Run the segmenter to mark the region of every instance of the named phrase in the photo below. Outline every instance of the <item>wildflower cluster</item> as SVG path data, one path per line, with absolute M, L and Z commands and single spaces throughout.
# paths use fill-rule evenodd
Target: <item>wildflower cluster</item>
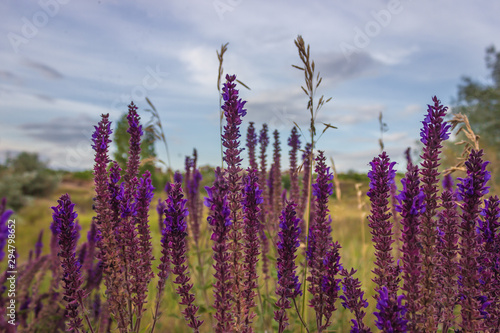
M 367 194 L 371 202 L 371 213 L 368 217 L 370 224 L 372 236 L 372 240 L 375 248 L 375 267 L 373 271 L 375 274 L 374 282 L 378 285 L 379 290 L 384 287 L 394 296 L 397 292 L 399 280 L 399 269 L 396 265 L 392 253 L 392 244 L 394 240 L 392 237 L 392 225 L 390 221 L 389 205 L 390 185 L 394 180 L 396 171 L 394 169 L 395 162 L 391 162 L 387 154 L 384 152 L 370 162 L 371 170 L 367 173 L 370 180 L 370 189 Z
M 435 267 L 435 263 L 437 255 L 436 243 L 437 239 L 437 225 L 436 212 L 439 204 L 438 197 L 438 191 L 439 173 L 438 169 L 440 158 L 440 151 L 443 141 L 449 138 L 448 131 L 451 125 L 444 121 L 447 110 L 435 96 L 433 98 L 434 105 L 428 105 L 427 114 L 423 122 L 423 126 L 420 133 L 421 141 L 423 145 L 422 158 L 420 173 L 424 196 L 425 210 L 422 214 L 421 229 L 422 257 L 422 296 L 420 300 L 420 306 L 423 308 L 424 328 L 429 331 L 436 331 L 438 323 L 438 309 L 435 305 L 435 301 L 437 293 L 435 286 L 437 285 Z
M 81 264 L 76 257 L 76 246 L 79 236 L 79 230 L 75 221 L 77 214 L 73 211 L 74 205 L 71 201 L 69 195 L 62 195 L 58 202 L 58 207 L 52 207 L 54 212 L 53 217 L 54 229 L 57 229 L 60 249 L 59 255 L 63 272 L 63 279 L 65 292 L 63 298 L 66 302 L 66 315 L 69 319 L 68 328 L 69 331 L 83 332 L 82 320 L 78 313 L 81 311 L 85 312 L 85 309 L 79 309 L 83 304 L 86 294 L 82 288 Z
M 275 293 L 280 297 L 276 303 L 278 310 L 275 310 L 275 314 L 274 318 L 279 324 L 278 332 L 283 332 L 288 325 L 288 318 L 286 310 L 291 308 L 291 301 L 295 302 L 297 296 L 302 295 L 301 286 L 299 279 L 296 273 L 297 266 L 295 260 L 297 256 L 296 252 L 299 245 L 299 234 L 300 236 L 299 220 L 296 216 L 295 208 L 296 204 L 292 202 L 288 202 L 282 212 L 280 217 L 279 234 L 278 233 L 279 240 L 277 244 L 278 256 L 277 262 L 278 280 L 278 287 Z
M 176 275 L 174 283 L 180 286 L 175 290 L 181 298 L 180 304 L 187 307 L 182 311 L 189 327 L 193 328 L 193 332 L 199 332 L 199 327 L 202 325 L 203 321 L 198 320 L 196 313 L 199 307 L 194 305 L 195 298 L 191 291 L 193 285 L 190 281 L 188 267 L 186 263 L 187 243 L 186 237 L 187 223 L 186 219 L 188 212 L 185 207 L 187 200 L 183 198 L 183 192 L 181 186 L 181 182 L 176 182 L 171 185 L 170 194 L 167 200 L 167 208 L 165 212 L 165 227 L 164 231 L 166 240 L 170 253 L 170 259 L 173 266 L 172 273 Z
M 239 92 L 236 88 L 236 75 L 227 75 L 223 88 L 223 98 L 225 103 L 222 107 L 226 121 L 222 138 L 222 143 L 225 148 L 224 153 L 224 160 L 227 164 L 227 171 L 225 175 L 229 187 L 228 196 L 228 204 L 231 212 L 232 228 L 229 236 L 231 240 L 229 247 L 232 255 L 232 277 L 233 281 L 232 285 L 234 294 L 234 305 L 236 324 L 238 329 L 240 328 L 244 306 L 241 295 L 243 287 L 243 281 L 244 277 L 242 261 L 243 255 L 242 246 L 243 248 L 242 239 L 243 235 L 242 230 L 242 224 L 241 205 L 242 195 L 241 191 L 243 187 L 241 171 L 243 171 L 241 167 L 242 158 L 240 154 L 243 148 L 239 148 L 240 144 L 238 140 L 241 136 L 239 128 L 246 113 L 244 106 L 246 102 L 239 99 Z
M 264 123 L 259 132 L 253 121 L 247 128 L 248 169 L 243 169 L 241 133 L 246 102 L 240 99 L 235 75 L 227 75 L 222 94 L 225 123 L 222 139 L 224 165 L 213 170 L 214 180 L 202 189 L 211 177 L 198 163 L 198 151 L 185 158 L 185 173 L 176 172 L 165 185 L 166 200 L 155 198 L 154 175 L 149 171 L 139 174 L 142 128 L 137 108 L 132 102 L 128 109 L 129 152 L 125 170 L 109 158 L 111 127 L 108 115 L 103 115 L 92 136 L 92 147 L 95 151 L 93 215 L 86 238 L 81 238 L 75 205 L 68 194 L 62 195 L 53 210 L 49 249 L 44 253 L 44 231 L 40 232 L 24 263 L 14 266 L 18 273 L 18 325 L 10 328 L 4 317 L 0 321 L 0 330 L 9 333 L 15 331 L 131 332 L 185 330 L 187 325 L 193 332 L 236 332 L 287 331 L 324 332 L 349 328 L 351 332 L 449 332 L 498 332 L 500 328 L 500 202 L 497 196 L 488 197 L 490 174 L 482 150 L 472 149 L 465 163 L 466 176 L 456 179 L 456 192 L 451 175 L 441 176 L 438 170 L 443 141 L 448 139 L 450 126 L 444 120 L 447 110 L 435 96 L 423 122 L 421 164 L 414 165 L 408 150 L 406 171 L 400 185 L 396 183 L 396 165 L 384 151 L 369 163 L 367 200 L 371 203 L 368 218 L 364 214 L 360 233 L 369 225 L 374 251 L 374 263 L 362 261 L 373 274 L 372 284 L 355 277 L 356 268 L 344 269 L 350 247 L 335 241 L 338 217 L 330 214 L 333 176 L 327 164 L 325 151 L 314 151 L 314 142 L 305 143 L 300 162 L 301 140 L 298 125 L 293 128 L 288 139 L 290 168 L 282 168 L 282 149 L 279 130 L 272 131 L 273 144 L 270 148 L 270 128 Z M 0 259 L 4 259 L 8 233 L 5 225 L 12 213 L 3 199 L 0 203 Z M 9 302 L 6 296 L 8 275 L 6 271 L 0 277 L 0 311 L 6 310 Z M 156 240 L 150 216 L 154 199 L 161 237 Z M 307 77 L 314 71 L 308 50 L 301 47 Z M 361 251 L 365 257 L 368 244 L 362 244 Z M 9 253 L 7 257 L 17 259 L 17 253 Z M 157 287 L 152 295 L 150 282 Z M 365 214 L 360 196 L 360 212 Z M 160 253 L 156 264 L 153 253 Z M 375 295 L 371 301 L 365 295 Z
M 212 187 L 206 187 L 208 197 L 205 198 L 205 205 L 211 210 L 207 219 L 213 231 L 211 235 L 213 255 L 216 282 L 214 285 L 214 307 L 216 311 L 214 317 L 217 321 L 215 332 L 225 332 L 230 331 L 234 320 L 231 314 L 232 298 L 231 290 L 232 282 L 230 260 L 230 254 L 228 251 L 229 233 L 231 225 L 230 212 L 227 201 L 227 195 L 228 187 L 221 169 L 217 168 L 215 171 L 215 180 Z

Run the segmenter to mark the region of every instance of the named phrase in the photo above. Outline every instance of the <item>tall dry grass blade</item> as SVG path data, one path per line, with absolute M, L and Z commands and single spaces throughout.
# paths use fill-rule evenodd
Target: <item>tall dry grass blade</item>
M 311 155 L 309 159 L 310 164 L 309 173 L 310 171 L 309 178 L 310 179 L 307 197 L 305 220 L 305 227 L 308 240 L 309 238 L 309 231 L 311 208 L 311 190 L 313 167 L 314 159 L 312 158 L 316 141 L 316 118 L 319 111 L 324 105 L 326 103 L 331 100 L 331 97 L 325 100 L 323 94 L 319 99 L 315 106 L 315 97 L 316 91 L 322 80 L 319 72 L 315 74 L 315 64 L 310 55 L 310 46 L 305 44 L 304 40 L 301 35 L 298 35 L 294 42 L 298 52 L 302 64 L 302 66 L 294 65 L 291 66 L 304 72 L 305 89 L 302 85 L 302 89 L 308 97 L 307 108 L 311 116 L 309 129 L 310 133 Z M 303 287 L 303 292 L 305 296 L 306 289 L 307 291 L 307 279 L 306 281 L 308 267 L 306 259 L 304 264 Z M 301 315 L 307 323 L 307 321 L 305 309 L 307 297 L 303 296 Z M 322 134 L 329 128 L 334 128 L 331 124 L 326 124 Z M 301 326 L 301 332 L 304 330 Z
M 384 147 L 383 137 L 383 133 L 388 131 L 388 126 L 383 120 L 383 113 L 381 112 L 380 111 L 378 121 L 379 119 L 380 133 L 379 143 L 381 150 L 381 152 L 384 151 Z
M 218 50 L 216 51 L 217 57 L 219 63 L 218 72 L 217 83 L 217 87 L 219 98 L 219 112 L 220 134 L 221 140 L 220 144 L 221 160 L 221 167 L 224 167 L 223 147 L 222 143 L 223 127 L 224 112 L 221 107 L 222 107 L 222 94 L 221 83 L 224 76 L 223 62 L 224 56 L 228 49 L 228 44 L 230 43 L 226 43 L 221 45 L 220 51 Z M 235 81 L 240 84 L 247 89 L 251 91 L 250 87 L 241 81 L 237 79 Z
M 145 109 L 145 111 L 151 113 L 152 117 L 146 126 L 145 130 L 153 132 L 156 139 L 162 141 L 165 147 L 166 152 L 167 156 L 167 161 L 166 168 L 167 166 L 167 171 L 170 175 L 172 173 L 171 168 L 171 162 L 168 145 L 163 127 L 159 113 L 151 101 L 147 96 L 146 99 L 147 102 L 152 109 Z M 161 159 L 156 159 L 159 161 L 164 163 Z
M 222 138 L 223 132 L 223 122 L 224 114 L 222 108 L 221 110 L 222 104 L 222 96 L 221 83 L 223 76 L 223 57 L 227 49 L 228 43 L 221 45 L 220 52 L 216 50 L 217 57 L 219 62 L 217 82 L 217 87 L 219 98 L 219 106 L 218 113 L 219 111 L 220 133 L 220 137 Z M 224 168 L 223 150 L 222 139 L 221 141 L 220 145 L 221 159 L 221 167 Z
M 336 197 L 338 201 L 341 201 L 341 192 L 340 183 L 334 161 L 333 157 L 330 157 L 330 161 L 332 166 L 333 174 L 334 178 L 333 178 L 335 189 Z
M 454 115 L 452 119 L 448 122 L 451 124 L 451 131 L 458 127 L 458 129 L 455 134 L 458 135 L 462 133 L 466 136 L 467 140 L 462 140 L 455 143 L 455 145 L 463 145 L 463 150 L 460 157 L 457 157 L 457 164 L 443 171 L 443 177 L 456 171 L 461 171 L 466 172 L 465 163 L 472 149 L 479 150 L 479 142 L 480 136 L 474 133 L 470 124 L 467 116 L 463 114 L 459 113 Z

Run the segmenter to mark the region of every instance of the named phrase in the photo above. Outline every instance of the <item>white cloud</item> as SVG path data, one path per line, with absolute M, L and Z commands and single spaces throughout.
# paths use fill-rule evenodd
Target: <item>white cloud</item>
M 417 114 L 423 112 L 423 108 L 422 105 L 414 104 L 409 104 L 411 105 L 407 105 L 403 110 L 403 115 L 408 115 Z
M 195 46 L 195 47 L 180 49 L 178 55 L 179 59 L 185 66 L 189 74 L 188 80 L 195 83 L 202 88 L 212 88 L 215 86 L 214 82 L 216 82 L 218 66 L 218 63 L 213 49 L 206 46 Z
M 30 121 L 34 119 L 46 119 L 52 115 L 75 114 L 85 114 L 97 119 L 102 113 L 109 113 L 113 118 L 119 115 L 118 111 L 93 104 L 89 102 L 84 102 L 70 99 L 60 98 L 51 99 L 43 98 L 34 94 L 22 93 L 11 91 L 10 98 L 4 98 L 0 99 L 0 108 L 4 110 L 9 116 L 5 122 L 8 123 L 14 123 L 8 120 L 15 120 L 15 123 Z M 31 116 L 27 117 L 28 113 Z
M 415 45 L 408 48 L 400 49 L 396 48 L 391 50 L 376 51 L 372 53 L 372 57 L 377 60 L 384 64 L 389 65 L 396 65 L 405 62 L 410 62 L 409 58 L 415 53 L 419 51 L 419 47 Z

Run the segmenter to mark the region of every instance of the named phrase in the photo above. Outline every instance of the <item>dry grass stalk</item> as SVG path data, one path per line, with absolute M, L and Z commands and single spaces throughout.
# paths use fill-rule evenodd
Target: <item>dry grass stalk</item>
M 383 120 L 383 113 L 381 112 L 380 111 L 378 121 L 379 119 L 380 132 L 379 145 L 381 149 L 381 151 L 384 151 L 385 146 L 383 140 L 383 133 L 388 131 L 388 126 Z
M 325 99 L 323 95 L 318 99 L 316 106 L 314 105 L 315 99 L 314 97 L 318 88 L 322 81 L 322 78 L 319 72 L 315 74 L 315 64 L 310 55 L 310 46 L 306 44 L 300 34 L 294 42 L 297 47 L 302 66 L 293 65 L 291 66 L 304 72 L 305 87 L 301 85 L 301 88 L 308 97 L 307 108 L 311 116 L 309 129 L 310 133 L 311 152 L 311 156 L 309 160 L 310 164 L 310 172 L 309 179 L 311 180 L 309 185 L 306 204 L 305 219 L 305 227 L 308 240 L 309 238 L 309 231 L 311 207 L 311 192 L 313 164 L 313 156 L 316 140 L 316 120 L 318 112 L 325 104 L 329 102 L 332 98 Z M 305 294 L 307 287 L 307 282 L 306 278 L 308 269 L 306 260 L 304 267 L 303 284 L 303 293 Z M 305 309 L 306 307 L 306 297 L 303 298 L 301 313 L 301 317 L 307 321 Z M 329 128 L 337 128 L 331 124 L 323 123 L 325 127 L 320 136 Z M 302 132 L 300 126 L 294 122 L 295 126 Z M 304 328 L 302 325 L 301 332 L 302 332 Z
M 226 43 L 221 45 L 221 49 L 216 51 L 217 56 L 219 64 L 218 71 L 217 83 L 217 87 L 219 98 L 219 112 L 220 132 L 220 136 L 222 139 L 223 131 L 223 126 L 224 112 L 222 109 L 222 93 L 221 82 L 224 77 L 223 60 L 224 55 L 228 49 L 228 44 L 230 43 Z M 223 158 L 223 146 L 221 141 L 220 149 L 221 155 L 221 166 L 222 168 L 224 163 Z M 251 90 L 248 86 L 238 79 L 234 80 L 239 84 L 246 88 L 246 89 Z
M 361 231 L 362 237 L 362 243 L 364 246 L 365 242 L 365 232 L 364 228 L 367 214 L 365 208 L 367 203 L 362 200 L 364 194 L 361 190 L 362 183 L 356 183 L 355 185 L 357 201 L 358 205 L 358 209 L 360 212 Z
M 452 125 L 451 129 L 452 131 L 457 127 L 459 127 L 456 133 L 456 135 L 463 132 L 467 139 L 468 140 L 462 140 L 454 144 L 459 145 L 463 145 L 464 147 L 460 157 L 456 157 L 458 161 L 456 165 L 449 168 L 444 171 L 442 175 L 447 175 L 452 173 L 456 171 L 466 171 L 465 165 L 464 165 L 472 149 L 479 150 L 479 142 L 480 136 L 474 133 L 471 127 L 467 116 L 463 114 L 459 113 L 454 115 L 454 117 L 448 122 Z
M 219 62 L 217 82 L 217 87 L 219 99 L 219 112 L 220 132 L 220 136 L 222 139 L 223 129 L 223 122 L 224 114 L 222 108 L 222 94 L 221 83 L 223 76 L 223 57 L 225 53 L 227 50 L 228 43 L 221 45 L 221 47 L 220 51 L 216 51 L 217 57 Z M 223 159 L 223 149 L 222 140 L 220 145 L 221 161 L 221 166 L 222 168 L 224 164 Z
M 306 47 L 303 38 L 299 35 L 295 41 L 295 44 L 298 50 L 300 59 L 304 65 L 300 66 L 294 65 L 291 66 L 304 72 L 305 86 L 307 87 L 301 86 L 301 88 L 308 97 L 307 109 L 309 110 L 311 116 L 310 127 L 312 148 L 314 149 L 314 138 L 316 134 L 316 128 L 315 123 L 318 112 L 325 104 L 329 102 L 332 98 L 325 99 L 323 95 L 318 100 L 316 107 L 314 105 L 314 97 L 317 89 L 322 82 L 322 78 L 319 71 L 315 76 L 315 65 L 314 60 L 311 60 L 310 55 L 310 45 Z M 325 126 L 323 133 L 329 128 L 337 128 L 329 124 L 323 123 Z M 298 128 L 297 124 L 295 124 Z
M 167 170 L 171 175 L 171 163 L 169 151 L 167 142 L 165 134 L 162 125 L 159 113 L 148 97 L 145 98 L 147 102 L 151 108 L 144 111 L 151 113 L 152 117 L 147 125 L 144 130 L 150 132 L 152 132 L 156 140 L 161 140 L 164 144 L 166 151 L 168 164 L 166 164 Z M 152 157 L 141 161 L 141 165 L 151 161 L 157 160 L 162 163 L 165 164 L 163 161 L 154 157 Z
M 335 189 L 336 197 L 338 201 L 341 201 L 341 193 L 340 182 L 338 178 L 338 174 L 336 169 L 333 157 L 330 157 L 334 178 L 333 178 Z

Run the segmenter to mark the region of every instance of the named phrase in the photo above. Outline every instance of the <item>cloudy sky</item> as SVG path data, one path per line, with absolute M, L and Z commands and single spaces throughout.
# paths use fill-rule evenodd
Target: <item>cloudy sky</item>
M 27 1 L 6 0 L 0 3 L 0 158 L 21 151 L 37 152 L 54 167 L 70 169 L 91 168 L 93 155 L 90 146 L 91 133 L 102 113 L 110 113 L 111 121 L 117 121 L 131 99 L 139 106 L 143 120 L 149 120 L 144 97 L 148 96 L 159 110 L 169 145 L 173 168 L 181 168 L 185 156 L 197 147 L 201 164 L 216 165 L 220 160 L 216 51 L 224 43 L 229 43 L 224 60 L 224 73 L 233 73 L 252 90 L 240 89 L 242 98 L 248 100 L 243 132 L 252 120 L 259 130 L 264 122 L 280 132 L 284 144 L 294 121 L 305 130 L 308 126 L 307 101 L 299 86 L 303 84 L 303 74 L 290 66 L 300 64 L 294 40 L 300 33 L 311 47 L 311 54 L 324 80 L 317 93 L 333 98 L 319 113 L 318 120 L 339 127 L 326 132 L 317 145 L 334 158 L 340 170 L 366 170 L 368 162 L 379 152 L 378 140 L 380 136 L 378 117 L 381 111 L 388 128 L 383 139 L 392 158 L 401 162 L 406 147 L 415 145 L 427 105 L 435 94 L 447 105 L 451 103 L 463 74 L 482 81 L 488 81 L 484 60 L 486 46 L 493 45 L 500 47 L 500 3 L 495 1 L 318 1 L 207 0 L 185 1 L 103 1 L 53 0 Z M 160 158 L 166 160 L 165 150 L 159 143 L 156 148 Z

